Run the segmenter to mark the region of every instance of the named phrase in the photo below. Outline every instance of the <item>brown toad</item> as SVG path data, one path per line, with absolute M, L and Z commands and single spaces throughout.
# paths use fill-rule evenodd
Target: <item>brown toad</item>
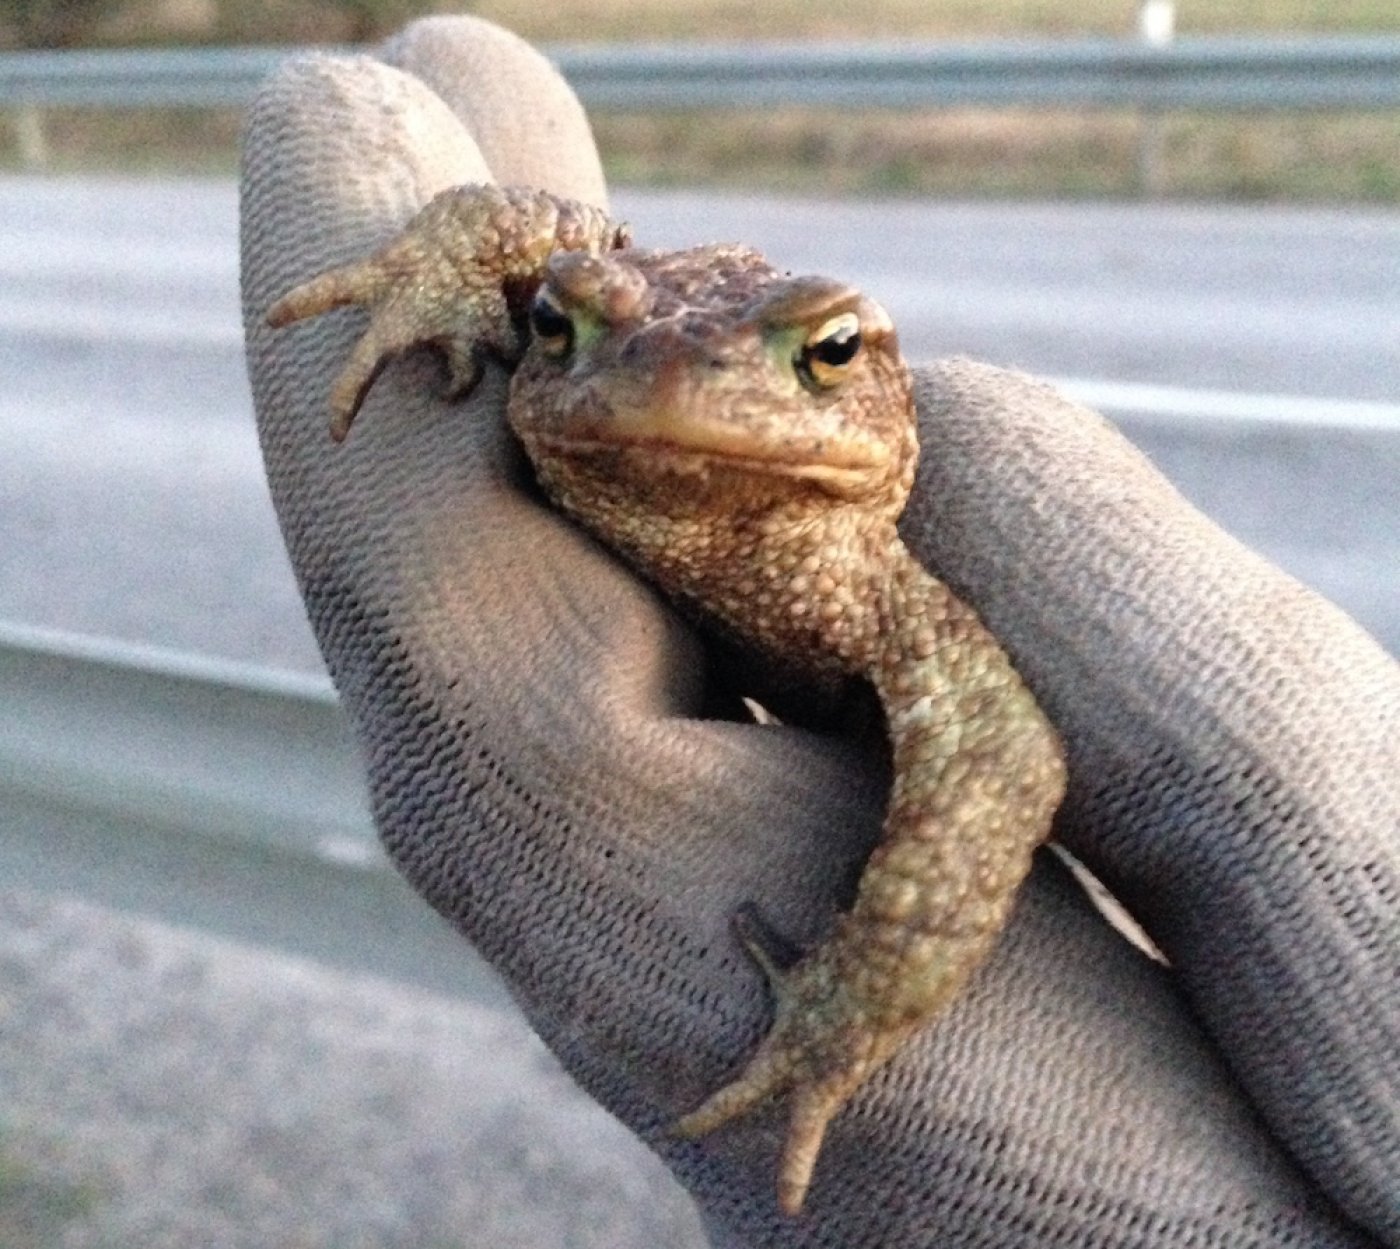
M 446 353 L 454 393 L 472 387 L 485 351 L 515 364 L 507 415 L 550 497 L 668 591 L 785 666 L 865 676 L 881 698 L 893 750 L 894 780 L 882 838 L 834 935 L 788 969 L 780 968 L 749 931 L 743 934 L 778 1000 L 774 1025 L 741 1074 L 676 1125 L 684 1135 L 702 1135 L 777 1093 L 791 1093 L 791 1117 L 777 1185 L 783 1210 L 800 1210 L 828 1120 L 912 1032 L 945 1006 L 988 953 L 1062 795 L 1065 774 L 1059 741 L 999 646 L 972 611 L 910 556 L 895 529 L 913 480 L 918 447 L 910 380 L 888 315 L 853 288 L 825 278 L 784 276 L 746 247 L 710 246 L 675 252 L 630 250 L 626 233 L 596 210 L 531 191 L 484 186 L 453 189 L 433 199 L 398 238 L 368 260 L 317 277 L 277 301 L 267 318 L 276 327 L 347 303 L 368 306 L 373 318 L 332 391 L 333 435 L 342 439 L 380 367 L 393 355 L 427 342 Z

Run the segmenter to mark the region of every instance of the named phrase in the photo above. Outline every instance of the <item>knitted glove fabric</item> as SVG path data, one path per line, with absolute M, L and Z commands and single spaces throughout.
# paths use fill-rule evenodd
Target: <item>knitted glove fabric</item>
M 582 1085 L 659 1153 L 695 1197 L 717 1246 L 1400 1246 L 1400 673 L 1343 615 L 1240 548 L 1192 510 L 1105 422 L 1024 377 L 958 360 L 920 371 L 921 473 L 902 531 L 917 555 L 980 609 L 1067 738 L 1072 786 L 1057 834 L 1131 906 L 1173 962 L 1169 973 L 1114 934 L 1048 854 L 1030 878 L 1004 940 L 965 995 L 868 1084 L 833 1126 L 803 1215 L 780 1216 L 772 1192 L 782 1112 L 760 1114 L 695 1143 L 668 1137 L 665 1127 L 720 1083 L 763 1034 L 770 1011 L 761 978 L 730 935 L 729 917 L 745 901 L 800 943 L 822 936 L 876 836 L 888 778 L 880 744 L 714 717 L 728 689 L 721 659 L 609 554 L 544 505 L 503 425 L 504 377 L 493 369 L 465 403 L 440 401 L 434 361 L 410 356 L 385 371 L 344 447 L 329 442 L 325 396 L 362 322 L 348 311 L 274 334 L 262 322 L 273 298 L 316 271 L 367 254 L 443 186 L 495 177 L 600 202 L 603 183 L 584 115 L 550 66 L 512 36 L 473 18 L 417 22 L 374 59 L 309 57 L 288 64 L 258 94 L 247 133 L 242 200 L 243 296 L 249 367 L 269 481 L 308 614 L 362 746 L 383 843 L 403 872 L 502 972 L 532 1023 Z

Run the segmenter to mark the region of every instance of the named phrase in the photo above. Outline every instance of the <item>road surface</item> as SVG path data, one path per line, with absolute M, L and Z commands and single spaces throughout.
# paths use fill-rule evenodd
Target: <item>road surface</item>
M 1120 384 L 1107 409 L 1197 503 L 1238 535 L 1344 605 L 1395 651 L 1400 644 L 1400 513 L 1400 213 L 1160 206 L 823 203 L 633 190 L 619 195 L 619 209 L 649 242 L 747 237 L 788 267 L 843 274 L 890 305 L 912 360 L 960 352 L 1045 375 L 1174 388 L 1303 397 L 1310 405 L 1302 421 L 1178 420 L 1129 410 Z M 315 668 L 261 483 L 238 335 L 235 192 L 231 184 L 17 179 L 0 180 L 0 374 L 0 533 L 0 618 L 142 640 L 297 668 Z

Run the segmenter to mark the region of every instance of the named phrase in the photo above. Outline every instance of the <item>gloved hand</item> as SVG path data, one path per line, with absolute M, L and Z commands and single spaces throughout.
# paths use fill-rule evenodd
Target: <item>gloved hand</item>
M 588 127 L 572 96 L 542 60 L 511 36 L 470 18 L 415 24 L 376 60 L 311 58 L 288 65 L 259 94 L 248 131 L 243 186 L 243 288 L 249 364 L 271 487 L 311 622 L 362 743 L 383 842 L 406 875 L 502 972 L 535 1027 L 586 1089 L 648 1142 L 694 1194 L 715 1244 L 740 1246 L 1400 1246 L 1400 671 L 1345 617 L 1228 539 L 1195 512 L 1103 421 L 1025 378 L 966 362 L 944 362 L 919 374 L 922 468 L 903 532 L 913 550 L 980 609 L 1067 738 L 1072 786 L 1056 832 L 1134 911 L 1174 965 L 1170 973 L 1119 938 L 1048 854 L 1033 873 L 997 953 L 954 1007 L 881 1070 L 832 1126 L 803 1215 L 780 1216 L 772 1193 L 782 1108 L 691 1143 L 666 1132 L 750 1052 L 769 1019 L 763 982 L 728 931 L 731 914 L 750 899 L 788 937 L 811 943 L 828 927 L 874 838 L 888 778 L 879 744 L 715 717 L 731 689 L 722 661 L 619 563 L 542 503 L 502 423 L 504 378 L 493 369 L 466 403 L 440 401 L 435 362 L 415 355 L 385 372 L 346 446 L 330 444 L 325 397 L 360 323 L 344 313 L 273 334 L 262 321 L 272 299 L 316 271 L 367 254 L 443 186 L 492 177 L 602 203 L 603 186 Z

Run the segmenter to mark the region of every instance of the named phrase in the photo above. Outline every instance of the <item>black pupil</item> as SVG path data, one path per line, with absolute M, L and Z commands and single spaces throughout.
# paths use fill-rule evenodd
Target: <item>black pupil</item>
M 572 334 L 572 322 L 548 297 L 536 297 L 531 310 L 531 328 L 536 337 L 548 340 L 568 340 Z
M 842 329 L 814 343 L 807 344 L 804 348 L 804 356 L 809 360 L 816 360 L 829 367 L 840 367 L 846 365 L 855 357 L 861 346 L 861 336 L 858 328 L 852 327 Z

